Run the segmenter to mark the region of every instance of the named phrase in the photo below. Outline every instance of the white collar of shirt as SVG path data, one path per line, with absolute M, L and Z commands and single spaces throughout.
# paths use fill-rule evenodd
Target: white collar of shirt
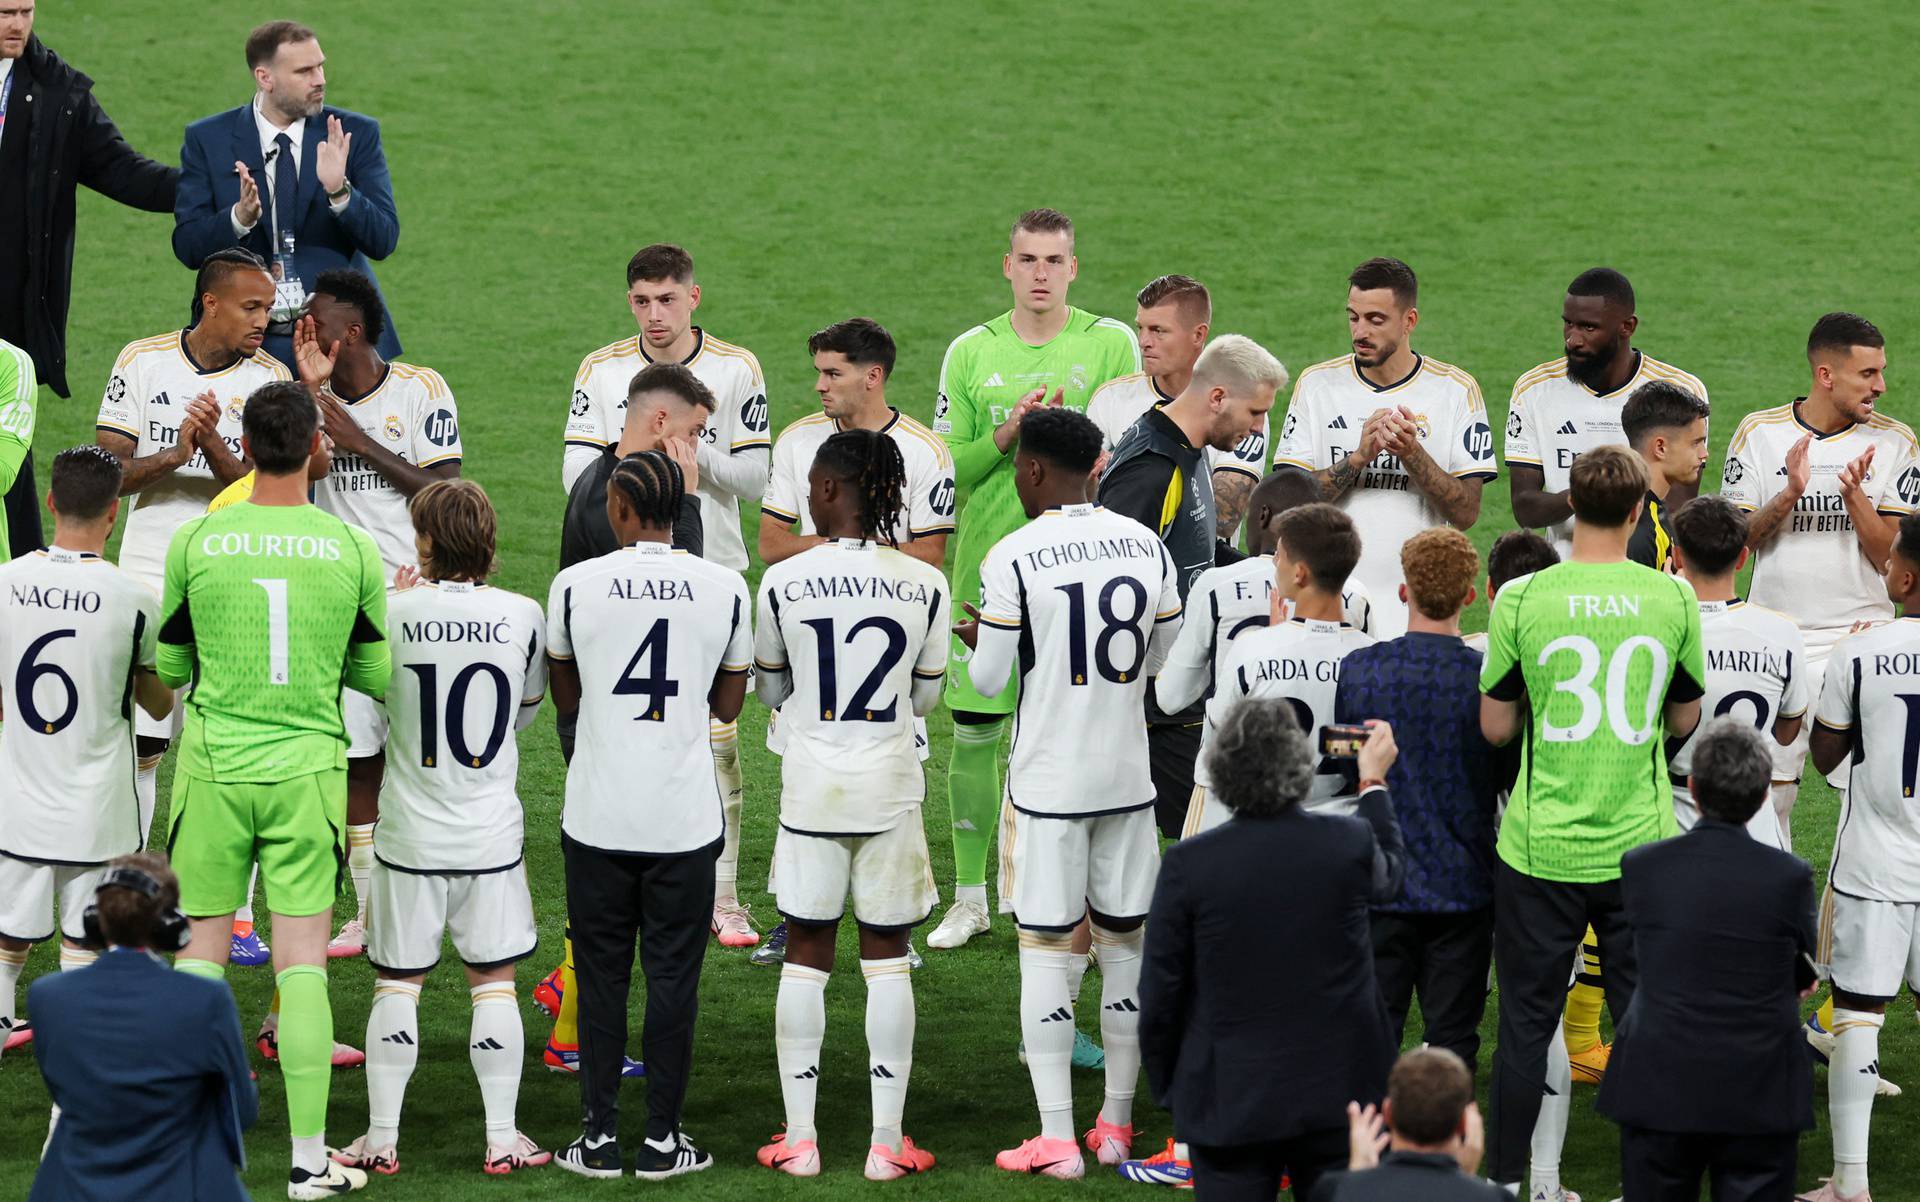
M 0 58 L 0 87 L 4 85 L 12 69 L 14 60 L 11 58 Z
M 277 136 L 284 132 L 290 138 L 292 159 L 297 174 L 302 154 L 305 119 L 297 120 L 283 130 L 277 126 L 265 115 L 261 95 L 257 92 L 252 104 L 254 120 L 258 131 L 263 160 L 274 147 Z M 270 166 L 265 172 L 267 186 L 271 186 L 275 173 Z

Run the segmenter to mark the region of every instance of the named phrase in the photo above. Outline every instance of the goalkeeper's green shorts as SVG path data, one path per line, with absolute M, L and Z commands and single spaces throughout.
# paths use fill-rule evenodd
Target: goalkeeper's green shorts
M 189 917 L 213 917 L 232 913 L 246 903 L 252 867 L 258 861 L 268 909 L 273 914 L 298 917 L 331 911 L 344 882 L 347 773 L 341 767 L 277 782 L 218 783 L 175 774 L 167 849 L 180 884 L 180 910 Z

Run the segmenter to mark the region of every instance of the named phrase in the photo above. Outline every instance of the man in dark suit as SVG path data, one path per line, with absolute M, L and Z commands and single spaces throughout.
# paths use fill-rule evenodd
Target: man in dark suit
M 1350 1104 L 1350 1172 L 1326 1174 L 1314 1191 L 1313 1202 L 1510 1202 L 1512 1195 L 1475 1175 L 1484 1152 L 1484 1127 L 1474 1097 L 1473 1075 L 1467 1063 L 1449 1049 L 1426 1046 L 1401 1055 L 1389 1076 L 1386 1101 L 1381 1110 Z
M 39 978 L 28 991 L 35 1022 L 35 1055 L 59 1114 L 29 1195 L 34 1202 L 82 1198 L 138 1198 L 145 1202 L 243 1202 L 249 1196 L 237 1175 L 244 1164 L 242 1134 L 256 1119 L 258 1102 L 232 994 L 223 984 L 173 970 L 155 952 L 178 950 L 186 932 L 173 873 L 160 856 L 141 853 L 114 860 L 88 912 L 89 934 L 97 933 L 107 948 L 92 965 Z
M 93 95 L 93 80 L 71 66 L 33 35 L 34 6 L 30 0 L 0 2 L 0 339 L 27 352 L 39 381 L 63 398 L 70 395 L 66 374 L 66 322 L 70 303 L 77 186 L 82 184 L 120 203 L 149 212 L 167 212 L 174 203 L 178 170 L 138 154 L 124 139 Z M 39 500 L 30 452 L 6 492 L 6 535 L 0 546 L 14 557 L 43 547 Z
M 1217 732 L 1207 763 L 1216 796 L 1235 813 L 1224 825 L 1166 850 L 1149 916 L 1140 995 L 1142 1057 L 1154 1095 L 1178 1116 L 1180 1135 L 1191 1147 L 1195 1189 L 1209 1200 L 1271 1202 L 1287 1174 L 1296 1198 L 1306 1198 L 1323 1172 L 1348 1162 L 1347 1102 L 1381 1098 L 1395 1049 L 1373 971 L 1369 907 L 1397 896 L 1403 872 L 1403 845 L 1383 779 L 1396 754 L 1390 727 L 1378 722 L 1360 751 L 1358 816 L 1301 810 L 1319 759 L 1285 700 L 1245 700 L 1229 712 Z
M 1773 765 L 1768 745 L 1751 726 L 1726 716 L 1704 727 L 1694 751 L 1689 787 L 1702 819 L 1689 834 L 1632 849 L 1621 860 L 1624 903 L 1640 966 L 1639 987 L 1617 1028 L 1611 1062 L 1598 1098 L 1597 1109 L 1620 1124 L 1624 1195 L 1635 1202 L 1696 1202 L 1703 1174 L 1710 1178 L 1715 1202 L 1788 1202 L 1794 1195 L 1798 1134 L 1813 1127 L 1811 1070 L 1800 1028 L 1797 1001 L 1813 989 L 1816 922 L 1810 871 L 1805 861 L 1752 840 L 1744 825 L 1769 798 Z
M 211 253 L 226 247 L 243 246 L 275 265 L 279 291 L 265 349 L 292 369 L 291 321 L 320 272 L 348 267 L 374 277 L 369 260 L 384 260 L 398 245 L 398 221 L 377 121 L 360 114 L 325 106 L 324 58 L 313 30 L 292 21 L 276 21 L 257 27 L 247 39 L 246 56 L 259 90 L 249 104 L 193 122 L 185 132 L 172 247 L 182 263 L 196 270 Z M 391 319 L 376 349 L 386 359 L 397 357 L 401 349 Z

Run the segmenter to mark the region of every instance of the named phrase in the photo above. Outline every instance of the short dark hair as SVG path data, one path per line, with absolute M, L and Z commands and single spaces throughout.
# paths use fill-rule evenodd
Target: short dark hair
M 109 865 L 109 872 L 94 894 L 94 906 L 102 942 L 125 947 L 144 948 L 150 947 L 160 915 L 177 908 L 179 903 L 178 880 L 164 856 L 154 853 L 138 852 L 116 858 Z M 148 876 L 158 888 L 157 896 L 149 896 L 139 888 L 112 884 L 112 870 L 130 869 Z
M 1360 264 L 1350 273 L 1349 282 L 1351 288 L 1363 291 L 1382 289 L 1391 290 L 1399 307 L 1404 310 L 1416 306 L 1418 292 L 1417 277 L 1409 265 L 1399 259 L 1388 257 L 1374 257 Z
M 1576 518 L 1591 525 L 1614 528 L 1625 525 L 1637 504 L 1643 501 L 1650 485 L 1650 475 L 1643 458 L 1625 446 L 1603 445 L 1579 455 L 1569 469 L 1570 503 Z
M 1066 214 L 1056 209 L 1043 207 L 1026 211 L 1017 218 L 1010 229 L 1010 240 L 1021 232 L 1050 233 L 1065 234 L 1071 241 L 1075 235 L 1073 223 Z
M 1161 276 L 1149 282 L 1136 296 L 1137 307 L 1144 309 L 1173 304 L 1182 319 L 1194 326 L 1211 320 L 1210 294 L 1205 286 L 1192 277 L 1180 274 L 1170 274 Z
M 1884 334 L 1872 322 L 1864 317 L 1850 312 L 1838 311 L 1825 314 L 1816 321 L 1808 337 L 1807 352 L 1810 359 L 1820 352 L 1846 351 L 1856 346 L 1880 348 L 1885 346 Z
M 1773 774 L 1773 754 L 1767 740 L 1748 722 L 1732 715 L 1723 715 L 1702 723 L 1691 756 L 1691 795 L 1704 816 L 1735 824 L 1745 824 L 1769 801 Z
M 250 70 L 269 63 L 276 57 L 278 48 L 285 44 L 315 40 L 316 34 L 311 28 L 291 20 L 278 20 L 259 25 L 251 31 L 245 43 L 246 60 Z
M 384 305 L 376 284 L 369 276 L 355 269 L 332 269 L 319 274 L 313 283 L 312 293 L 330 296 L 337 302 L 354 308 L 359 315 L 366 342 L 377 345 L 386 330 L 386 315 Z
M 906 472 L 903 455 L 892 437 L 878 431 L 857 428 L 839 431 L 829 436 L 816 451 L 815 465 L 835 478 L 856 487 L 860 497 L 859 518 L 864 536 L 875 542 L 895 547 L 900 516 L 905 504 Z
M 1894 551 L 1909 562 L 1920 566 L 1920 509 L 1901 517 L 1894 546 Z
M 256 469 L 263 475 L 280 476 L 306 472 L 319 419 L 317 404 L 302 384 L 290 381 L 276 381 L 257 388 L 247 399 L 242 415 L 242 428 Z
M 203 313 L 203 299 L 207 294 L 221 290 L 230 278 L 243 272 L 254 271 L 271 274 L 267 265 L 256 253 L 241 247 L 227 247 L 213 252 L 202 263 L 196 274 L 195 291 L 191 303 L 192 320 L 196 325 Z
M 890 376 L 896 361 L 896 345 L 890 333 L 875 320 L 864 317 L 856 317 L 832 324 L 812 334 L 808 341 L 808 353 L 839 352 L 851 363 L 861 365 L 880 365 L 884 376 Z
M 1104 439 L 1098 426 L 1083 413 L 1062 407 L 1043 407 L 1028 414 L 1021 421 L 1018 433 L 1018 450 L 1069 472 L 1084 474 L 1091 472 L 1104 446 Z
M 1322 501 L 1289 509 L 1276 523 L 1279 542 L 1289 560 L 1306 565 L 1315 586 L 1331 594 L 1340 592 L 1361 556 L 1361 540 L 1350 517 L 1337 506 Z
M 50 475 L 50 490 L 56 515 L 82 521 L 94 521 L 106 515 L 119 495 L 124 470 L 121 461 L 110 452 L 96 445 L 81 445 L 63 450 L 53 458 Z
M 1311 472 L 1293 465 L 1278 465 L 1256 484 L 1248 504 L 1249 510 L 1256 510 L 1262 505 L 1268 505 L 1278 514 L 1305 504 L 1314 503 L 1320 499 L 1321 489 Z
M 1693 499 L 1674 512 L 1670 520 L 1674 540 L 1688 568 L 1707 576 L 1720 576 L 1734 570 L 1747 541 L 1750 521 L 1741 509 L 1723 496 L 1708 494 Z
M 1571 296 L 1596 297 L 1625 308 L 1631 313 L 1635 310 L 1636 302 L 1634 290 L 1630 282 L 1620 271 L 1607 267 L 1595 267 L 1582 272 L 1568 285 L 1567 294 Z
M 716 411 L 717 403 L 712 391 L 684 365 L 679 363 L 650 363 L 636 374 L 630 383 L 627 395 L 630 403 L 643 394 L 656 391 L 670 393 L 687 405 L 703 407 L 710 412 Z
M 1248 697 L 1232 704 L 1221 722 L 1206 753 L 1212 794 L 1239 818 L 1273 817 L 1298 806 L 1312 785 L 1317 757 L 1293 708 L 1285 699 Z
M 662 243 L 645 246 L 630 259 L 627 269 L 627 283 L 629 287 L 641 281 L 671 280 L 681 284 L 691 284 L 694 279 L 694 263 L 691 255 L 678 245 Z
M 437 479 L 412 496 L 408 507 L 413 526 L 428 541 L 428 552 L 420 568 L 430 579 L 482 582 L 494 571 L 497 536 L 497 515 L 484 488 L 472 479 Z
M 1461 1056 L 1447 1048 L 1419 1047 L 1400 1056 L 1389 1073 L 1387 1092 L 1393 1133 L 1409 1143 L 1430 1148 L 1447 1142 L 1457 1131 L 1474 1092 L 1472 1075 Z
M 1621 411 L 1622 430 L 1630 446 L 1640 449 L 1646 437 L 1656 431 L 1668 429 L 1684 429 L 1695 421 L 1708 418 L 1710 414 L 1709 402 L 1671 382 L 1663 380 L 1651 380 L 1637 387 L 1629 396 Z
M 1559 564 L 1560 558 L 1552 544 L 1532 530 L 1516 529 L 1505 532 L 1495 539 L 1488 552 L 1487 563 L 1488 584 L 1491 592 L 1496 592 L 1512 580 Z

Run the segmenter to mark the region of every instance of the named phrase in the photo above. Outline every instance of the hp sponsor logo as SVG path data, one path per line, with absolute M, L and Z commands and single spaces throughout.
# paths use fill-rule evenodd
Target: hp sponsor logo
M 763 433 L 768 430 L 770 414 L 767 399 L 763 394 L 755 394 L 742 404 L 740 411 L 740 419 L 743 426 L 748 432 Z
M 955 512 L 956 489 L 953 479 L 943 478 L 935 484 L 929 495 L 929 504 L 935 514 L 942 517 L 949 517 Z
M 1908 505 L 1920 505 L 1920 467 L 1909 466 L 1900 476 L 1896 482 L 1896 490 L 1901 500 Z
M 437 446 L 446 447 L 453 445 L 458 439 L 458 426 L 456 417 L 452 411 L 444 408 L 436 411 L 425 421 L 424 430 L 429 440 Z
M 1493 453 L 1493 439 L 1490 428 L 1486 422 L 1476 422 L 1464 432 L 1462 442 L 1469 457 L 1475 461 L 1489 459 Z

